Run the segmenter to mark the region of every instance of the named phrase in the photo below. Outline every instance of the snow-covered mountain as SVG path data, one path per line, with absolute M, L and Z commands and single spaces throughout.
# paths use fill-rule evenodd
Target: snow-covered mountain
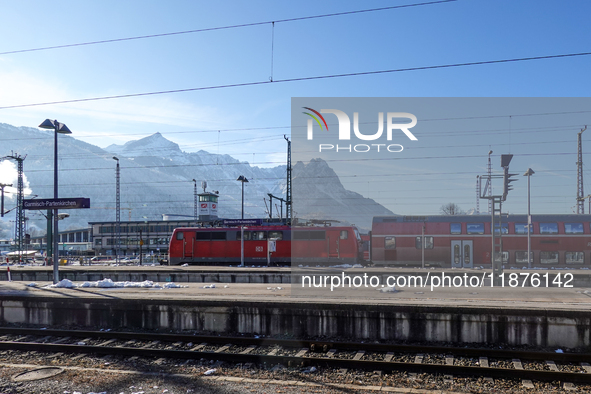
M 363 230 L 370 230 L 373 216 L 394 215 L 391 211 L 376 202 L 357 193 L 345 189 L 333 169 L 322 159 L 314 159 L 307 163 L 297 162 L 293 167 L 292 188 L 293 186 L 294 216 L 301 219 L 334 219 L 343 223 L 354 224 Z
M 242 174 L 250 181 L 245 184 L 245 217 L 263 217 L 266 212 L 263 198 L 268 198 L 267 192 L 281 197 L 285 193 L 286 167 L 262 168 L 250 166 L 247 162 L 241 162 L 227 155 L 216 155 L 203 151 L 192 153 L 182 152 L 176 144 L 157 134 L 120 146 L 112 145 L 105 149 L 80 141 L 67 135 L 58 135 L 59 163 L 59 197 L 87 197 L 91 199 L 91 209 L 69 210 L 70 217 L 62 222 L 60 228 L 64 229 L 85 227 L 89 221 L 106 221 L 115 220 L 116 184 L 114 155 L 120 159 L 122 220 L 162 220 L 162 214 L 194 216 L 194 185 L 192 178 L 197 180 L 198 192 L 202 192 L 201 181 L 207 181 L 209 191 L 219 191 L 220 196 L 218 213 L 220 217 L 239 218 L 241 209 L 241 183 L 235 180 Z M 53 198 L 53 132 L 39 129 L 0 124 L 0 158 L 14 153 L 24 157 L 25 188 L 40 198 Z M 35 226 L 44 231 L 45 223 L 40 211 L 25 211 L 30 228 Z M 16 166 L 11 170 L 3 163 L 0 183 L 16 183 Z M 6 210 L 15 206 L 14 194 L 6 193 Z M 15 219 L 14 211 L 2 219 L 6 221 Z
M 78 140 L 68 135 L 58 135 L 59 163 L 59 197 L 86 197 L 91 199 L 91 209 L 68 210 L 71 216 L 60 224 L 60 229 L 83 228 L 90 222 L 115 220 L 116 183 L 114 155 L 120 159 L 121 220 L 162 220 L 162 214 L 194 216 L 194 178 L 201 193 L 201 181 L 207 181 L 209 191 L 219 192 L 218 215 L 224 218 L 240 218 L 242 183 L 235 180 L 242 174 L 250 181 L 244 184 L 245 217 L 256 218 L 266 217 L 267 210 L 264 199 L 268 199 L 268 193 L 285 198 L 286 186 L 286 165 L 269 168 L 254 167 L 227 155 L 218 155 L 204 151 L 184 153 L 177 144 L 156 133 L 148 137 L 118 145 L 111 145 L 104 149 Z M 371 216 L 393 214 L 376 202 L 344 189 L 337 176 L 323 160 L 317 159 L 307 164 L 297 163 L 293 169 L 293 195 L 295 216 L 304 219 L 333 219 L 355 224 L 367 229 L 371 226 Z M 0 158 L 13 154 L 25 157 L 24 166 L 26 197 L 53 198 L 53 131 L 24 127 L 17 127 L 0 123 Z M 25 211 L 30 233 L 45 231 L 46 221 L 41 211 Z M 13 183 L 16 187 L 16 166 L 6 161 L 0 161 L 0 183 Z M 6 193 L 5 210 L 15 207 L 14 189 L 6 189 L 14 193 Z M 14 211 L 2 219 L 4 223 L 15 219 Z M 274 206 L 274 217 L 278 213 Z

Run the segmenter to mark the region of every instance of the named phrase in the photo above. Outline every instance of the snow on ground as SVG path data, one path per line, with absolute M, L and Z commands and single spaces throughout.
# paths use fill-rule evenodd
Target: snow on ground
M 64 279 L 55 284 L 45 286 L 45 288 L 155 288 L 159 289 L 168 288 L 179 288 L 188 287 L 188 286 L 176 284 L 171 282 L 161 285 L 148 280 L 141 282 L 131 282 L 127 281 L 121 282 L 115 282 L 110 279 L 106 278 L 99 281 L 89 282 L 87 281 L 80 284 L 75 283 L 67 279 Z

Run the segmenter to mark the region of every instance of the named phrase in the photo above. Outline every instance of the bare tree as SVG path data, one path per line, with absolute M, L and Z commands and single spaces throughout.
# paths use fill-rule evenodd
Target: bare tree
M 440 212 L 444 215 L 460 215 L 464 213 L 464 211 L 457 204 L 453 203 L 449 203 L 445 204 L 440 207 Z

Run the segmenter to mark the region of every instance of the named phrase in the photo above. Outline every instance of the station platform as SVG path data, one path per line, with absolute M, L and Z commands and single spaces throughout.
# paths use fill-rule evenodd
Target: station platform
M 383 283 L 390 276 L 420 276 L 424 278 L 443 274 L 453 277 L 460 277 L 464 275 L 479 276 L 486 272 L 490 272 L 490 269 L 413 268 L 403 267 L 362 267 L 358 268 L 328 267 L 271 267 L 250 265 L 245 267 L 215 266 L 166 266 L 154 265 L 144 266 L 122 265 L 118 266 L 102 265 L 67 265 L 59 267 L 60 279 L 68 279 L 72 281 L 94 281 L 109 277 L 114 281 L 143 281 L 187 283 L 257 283 L 282 284 L 293 283 L 292 273 L 329 274 L 344 272 L 349 275 L 362 275 L 366 273 L 371 276 L 377 275 Z M 569 285 L 582 288 L 591 287 L 591 270 L 583 268 L 553 270 L 521 269 L 506 268 L 506 282 L 508 287 L 511 273 L 518 275 L 521 282 L 525 274 L 538 276 L 540 280 L 539 286 L 544 287 L 554 286 L 553 281 L 558 273 L 571 275 Z M 36 266 L 10 265 L 11 280 L 20 281 L 44 282 L 53 280 L 53 268 L 49 266 Z M 8 280 L 6 265 L 0 265 L 0 282 Z M 548 284 L 542 276 L 548 272 Z
M 77 326 L 92 329 L 135 329 L 173 331 L 191 331 L 210 334 L 284 336 L 307 338 L 330 338 L 467 344 L 533 345 L 566 349 L 588 349 L 591 345 L 591 288 L 540 287 L 443 287 L 435 288 L 399 287 L 395 292 L 389 287 L 351 287 L 330 289 L 326 287 L 306 287 L 301 284 L 182 283 L 184 287 L 162 288 L 51 288 L 49 282 L 38 282 L 34 288 L 29 281 L 0 282 L 0 325 L 17 324 L 51 327 Z

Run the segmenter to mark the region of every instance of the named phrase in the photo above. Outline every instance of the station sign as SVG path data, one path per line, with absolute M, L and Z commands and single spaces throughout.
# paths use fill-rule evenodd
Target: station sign
M 254 226 L 258 226 L 262 225 L 262 219 L 224 219 L 222 223 L 226 226 L 244 226 L 249 225 Z
M 23 200 L 23 209 L 34 210 L 59 209 L 75 209 L 90 208 L 90 198 L 59 198 L 57 199 L 27 199 Z

